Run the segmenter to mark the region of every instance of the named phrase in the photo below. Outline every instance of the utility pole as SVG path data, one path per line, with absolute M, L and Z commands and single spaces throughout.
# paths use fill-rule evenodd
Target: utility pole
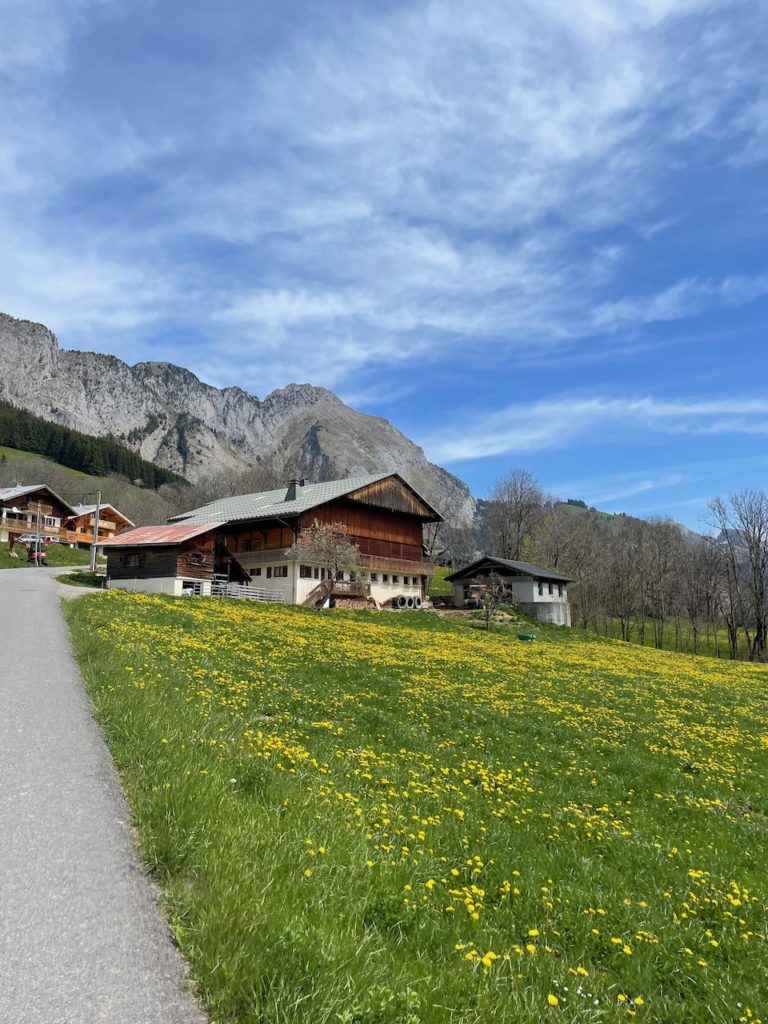
M 95 515 L 91 549 L 90 571 L 95 573 L 96 565 L 96 556 L 102 495 L 102 493 L 100 489 L 93 492 L 89 492 L 83 496 L 83 503 L 89 495 L 96 493 L 97 501 L 95 509 Z

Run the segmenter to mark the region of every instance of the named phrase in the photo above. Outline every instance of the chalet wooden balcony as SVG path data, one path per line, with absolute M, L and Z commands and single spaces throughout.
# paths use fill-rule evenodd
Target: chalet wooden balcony
M 59 527 L 47 525 L 41 521 L 38 527 L 36 514 L 33 515 L 31 521 L 23 514 L 8 513 L 0 519 L 0 528 L 4 528 L 17 535 L 32 534 L 38 534 L 45 539 L 54 537 L 61 540 L 67 531 Z

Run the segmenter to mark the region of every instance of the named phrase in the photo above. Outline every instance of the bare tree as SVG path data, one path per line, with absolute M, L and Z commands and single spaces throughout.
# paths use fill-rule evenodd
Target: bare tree
M 343 524 L 336 522 L 328 524 L 319 522 L 316 518 L 312 525 L 301 532 L 292 546 L 286 553 L 289 560 L 302 560 L 321 568 L 323 578 L 320 583 L 323 604 L 330 599 L 334 585 L 344 572 L 354 575 L 359 573 L 361 568 L 360 553 L 358 546 L 351 541 L 345 531 Z
M 488 528 L 494 552 L 502 557 L 515 560 L 520 558 L 524 542 L 531 533 L 542 514 L 544 496 L 536 480 L 528 470 L 515 469 L 496 482 L 489 498 L 488 517 Z
M 489 576 L 485 577 L 480 583 L 481 589 L 479 596 L 482 604 L 484 621 L 487 630 L 490 630 L 490 625 L 494 614 L 501 605 L 509 601 L 508 589 L 503 578 L 492 571 Z
M 479 556 L 480 547 L 476 529 L 472 523 L 460 523 L 454 524 L 444 523 L 440 535 L 442 549 L 441 554 L 446 563 L 454 567 L 467 565 Z
M 725 588 L 722 604 L 732 658 L 738 656 L 738 630 L 743 628 L 750 660 L 765 660 L 768 628 L 768 497 L 763 491 L 746 490 L 731 496 L 727 502 L 720 498 L 714 499 L 710 504 L 713 521 L 720 531 L 718 539 L 724 553 L 725 571 Z
M 570 559 L 575 522 L 584 515 L 580 510 L 575 512 L 572 508 L 549 497 L 543 506 L 537 519 L 524 541 L 522 553 L 526 560 L 553 570 L 561 570 Z
M 651 517 L 647 521 L 649 579 L 648 584 L 649 609 L 653 622 L 654 642 L 656 647 L 660 649 L 664 646 L 665 625 L 674 607 L 677 588 L 675 576 L 676 554 L 681 542 L 679 525 L 667 517 Z

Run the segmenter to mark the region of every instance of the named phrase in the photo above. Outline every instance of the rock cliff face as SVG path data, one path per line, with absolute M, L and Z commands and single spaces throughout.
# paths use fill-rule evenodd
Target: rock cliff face
M 204 384 L 187 369 L 164 362 L 148 362 L 130 366 L 113 356 L 62 350 L 52 332 L 44 326 L 0 314 L 0 397 L 43 417 L 83 432 L 99 436 L 110 433 L 148 459 L 195 480 L 209 473 L 230 470 L 237 473 L 268 458 L 284 467 L 286 476 L 297 474 L 315 481 L 377 471 L 398 471 L 449 519 L 469 519 L 475 507 L 467 486 L 454 475 L 428 462 L 422 450 L 384 419 L 369 416 L 349 408 L 331 391 L 306 384 L 291 384 L 260 400 L 235 387 L 220 389 Z

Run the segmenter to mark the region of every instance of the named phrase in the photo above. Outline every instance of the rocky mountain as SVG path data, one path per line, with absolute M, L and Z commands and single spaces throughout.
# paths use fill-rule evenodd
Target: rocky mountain
M 145 362 L 130 366 L 114 356 L 61 349 L 54 334 L 45 326 L 0 314 L 0 397 L 49 420 L 96 436 L 111 435 L 149 459 L 194 481 L 216 471 L 239 472 L 271 459 L 290 474 L 316 481 L 381 470 L 399 472 L 450 519 L 463 520 L 472 517 L 475 504 L 466 485 L 455 476 L 428 462 L 422 450 L 385 419 L 362 414 L 345 405 L 332 391 L 307 384 L 290 384 L 261 400 L 236 387 L 218 389 L 202 382 L 190 371 L 166 362 Z

